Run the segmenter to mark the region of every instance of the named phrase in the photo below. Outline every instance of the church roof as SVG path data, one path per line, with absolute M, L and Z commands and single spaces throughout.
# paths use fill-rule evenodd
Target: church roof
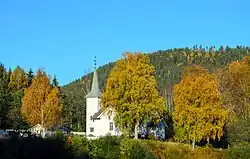
M 96 69 L 93 74 L 92 84 L 91 87 L 91 91 L 84 97 L 87 98 L 97 98 L 101 96 L 101 93 L 99 85 L 98 75 L 96 71 Z
M 101 109 L 93 115 L 93 119 L 98 119 L 99 115 L 104 111 Z

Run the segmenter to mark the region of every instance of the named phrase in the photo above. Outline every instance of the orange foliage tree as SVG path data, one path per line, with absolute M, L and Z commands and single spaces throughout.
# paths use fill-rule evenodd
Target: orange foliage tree
M 223 105 L 229 109 L 232 119 L 235 117 L 242 119 L 246 119 L 250 117 L 250 64 L 250 56 L 246 56 L 240 62 L 236 61 L 232 62 L 229 66 L 229 67 L 224 70 L 219 72 L 218 75 L 220 89 L 222 96 L 223 101 Z
M 211 74 L 205 69 L 199 66 L 191 66 L 186 68 L 185 67 L 182 77 L 182 79 L 179 84 L 175 85 L 174 90 L 174 99 L 175 109 L 173 113 L 173 117 L 174 123 L 175 128 L 176 138 L 183 141 L 193 141 L 193 149 L 195 145 L 195 142 L 203 139 L 207 139 L 211 138 L 215 139 L 216 137 L 220 138 L 223 134 L 223 127 L 226 121 L 227 114 L 227 110 L 222 107 L 222 102 L 217 82 L 215 75 Z
M 25 90 L 24 96 L 22 100 L 22 104 L 21 111 L 24 116 L 29 124 L 32 126 L 36 124 L 41 124 L 41 126 L 46 127 L 48 127 L 47 128 L 59 123 L 61 115 L 62 107 L 59 101 L 59 91 L 57 87 L 52 88 L 50 84 L 50 80 L 49 78 L 43 70 L 38 70 L 38 71 L 29 88 Z

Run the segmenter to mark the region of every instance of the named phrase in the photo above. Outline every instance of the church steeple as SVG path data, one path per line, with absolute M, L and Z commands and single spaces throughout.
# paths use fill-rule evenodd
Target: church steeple
M 96 56 L 94 60 L 95 69 L 93 75 L 92 83 L 91 87 L 91 91 L 84 97 L 86 98 L 99 98 L 101 95 L 101 93 L 99 85 L 98 75 L 96 69 Z

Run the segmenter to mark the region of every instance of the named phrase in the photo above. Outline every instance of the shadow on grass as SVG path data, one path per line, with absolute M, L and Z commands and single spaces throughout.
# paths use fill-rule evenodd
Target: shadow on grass
M 0 140 L 0 158 L 3 159 L 22 159 L 20 158 L 27 159 L 76 159 L 74 158 L 83 159 L 88 159 L 88 157 L 86 156 L 74 156 L 70 149 L 66 148 L 65 145 L 64 141 L 53 139 L 47 139 L 45 140 L 41 138 L 35 138 L 31 137 L 33 138 L 26 138 L 20 139 L 16 138 L 5 140 Z

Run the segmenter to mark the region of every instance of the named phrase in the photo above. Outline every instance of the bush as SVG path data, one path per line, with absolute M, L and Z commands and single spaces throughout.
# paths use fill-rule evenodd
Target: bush
M 68 140 L 68 146 L 70 147 L 73 152 L 75 156 L 85 156 L 93 158 L 101 158 L 116 159 L 120 157 L 120 143 L 122 139 L 123 138 L 119 137 L 107 135 L 107 136 L 102 137 L 94 140 L 88 140 L 87 138 L 80 136 L 71 136 Z
M 130 158 L 133 159 L 141 158 L 146 159 L 153 159 L 155 158 L 149 147 L 145 142 L 141 140 L 131 139 L 126 139 L 122 140 L 120 147 L 121 154 L 121 158 L 128 159 Z
M 57 130 L 55 135 L 56 139 L 61 140 L 65 140 L 66 136 L 62 131 L 58 130 Z
M 179 159 L 180 158 L 187 158 L 187 154 L 191 151 L 190 146 L 187 146 L 183 144 L 168 142 L 152 141 L 148 140 L 150 141 L 146 141 L 150 148 L 153 153 L 154 153 L 155 157 L 160 159 L 163 158 Z
M 206 147 L 208 148 L 198 148 L 193 151 L 190 152 L 188 156 L 188 158 L 195 159 L 224 159 L 228 158 L 227 156 L 227 152 L 225 151 L 216 150 L 211 148 Z
M 250 140 L 250 118 L 246 119 L 248 120 L 238 120 L 230 124 L 228 128 L 228 132 L 230 143 L 233 145 L 234 144 L 238 145 L 236 144 L 244 142 L 249 142 Z
M 102 137 L 95 140 L 90 140 L 90 156 L 94 158 L 103 158 L 112 159 L 116 159 L 120 157 L 120 151 L 119 146 L 120 148 L 120 143 L 122 139 L 123 138 L 119 137 L 107 135 L 107 136 Z
M 231 159 L 236 159 L 234 158 L 241 159 L 249 159 L 250 157 L 250 144 L 248 143 L 242 143 L 238 145 L 231 148 L 229 148 L 228 153 L 228 158 Z
M 79 136 L 73 135 L 75 136 L 69 136 L 67 141 L 67 145 L 71 150 L 75 156 L 88 156 L 90 149 L 90 141 L 85 138 L 86 137 Z
M 220 159 L 227 158 L 227 151 L 221 151 L 207 147 L 208 148 L 196 148 L 193 152 L 190 145 L 178 143 L 170 142 L 164 142 L 152 140 L 142 140 L 130 139 L 121 137 L 111 136 L 108 135 L 94 140 L 89 140 L 83 137 L 79 136 L 72 136 L 72 138 L 68 140 L 68 144 L 73 152 L 75 156 L 84 156 L 84 158 L 89 158 L 89 157 L 93 158 L 114 159 L 120 159 L 118 158 L 127 159 L 139 158 L 148 159 L 155 159 L 153 158 L 162 159 L 196 159 Z M 232 158 L 236 158 L 233 156 L 238 156 L 243 151 L 239 151 L 236 149 L 232 149 L 235 151 L 231 151 Z M 248 150 L 249 146 L 245 150 L 244 152 Z

